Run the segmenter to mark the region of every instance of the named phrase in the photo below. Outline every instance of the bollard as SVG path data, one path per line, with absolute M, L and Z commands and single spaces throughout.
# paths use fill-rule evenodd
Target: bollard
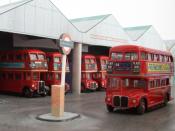
M 52 85 L 51 90 L 51 112 L 52 116 L 59 117 L 63 116 L 64 114 L 64 96 L 65 98 L 64 91 L 65 93 L 64 89 L 65 91 L 64 87 L 63 87 L 60 85 Z

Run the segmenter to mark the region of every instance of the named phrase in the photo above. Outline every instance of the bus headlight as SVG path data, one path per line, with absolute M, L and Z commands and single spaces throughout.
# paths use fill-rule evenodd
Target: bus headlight
M 47 62 L 44 62 L 44 67 L 47 68 L 48 67 Z
M 135 104 L 137 102 L 136 99 L 132 99 L 132 103 Z

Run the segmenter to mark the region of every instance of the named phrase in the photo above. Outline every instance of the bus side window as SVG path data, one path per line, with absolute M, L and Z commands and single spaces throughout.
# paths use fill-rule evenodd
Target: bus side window
M 2 73 L 2 80 L 6 80 L 6 73 Z
M 165 79 L 162 79 L 161 82 L 161 86 L 165 86 L 166 84 L 166 83 Z
M 25 61 L 28 60 L 28 55 L 26 54 L 24 54 L 24 59 Z
M 0 80 L 4 80 L 2 78 L 2 73 L 0 73 Z
M 154 61 L 154 54 L 151 53 L 151 61 Z
M 152 54 L 148 53 L 148 60 L 151 61 L 151 55 Z
M 156 87 L 160 87 L 160 80 L 158 79 L 154 82 L 156 82 Z
M 13 61 L 14 59 L 13 54 L 8 54 L 8 59 L 9 61 Z
M 148 54 L 145 52 L 141 52 L 141 59 L 144 60 L 148 60 Z
M 154 56 L 154 61 L 159 61 L 159 56 L 160 55 L 156 54 Z
M 154 81 L 150 81 L 150 88 L 154 88 Z
M 165 60 L 164 56 L 165 57 L 166 56 L 162 55 L 161 56 L 161 62 L 164 62 Z
M 22 76 L 21 77 L 21 73 L 15 73 L 15 80 L 21 80 Z
M 22 59 L 22 55 L 21 54 L 17 54 L 16 56 L 16 60 L 21 61 Z
M 170 62 L 173 62 L 173 58 L 174 57 L 170 56 Z
M 8 80 L 13 80 L 13 73 L 8 73 Z
M 169 78 L 167 78 L 166 81 L 166 85 L 167 85 L 171 84 L 169 82 Z
M 6 54 L 2 54 L 1 56 L 1 60 L 4 61 L 8 60 L 7 59 L 7 55 Z

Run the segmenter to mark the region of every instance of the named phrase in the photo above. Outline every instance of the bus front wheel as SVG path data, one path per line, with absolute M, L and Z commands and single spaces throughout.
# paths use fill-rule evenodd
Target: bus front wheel
M 113 112 L 114 111 L 114 107 L 112 107 L 112 106 L 107 104 L 106 107 L 108 111 L 109 112 Z
M 33 93 L 31 89 L 27 87 L 26 86 L 23 90 L 23 92 L 24 96 L 29 98 L 33 97 L 34 94 Z
M 137 108 L 137 113 L 141 115 L 145 113 L 146 109 L 146 104 L 144 100 L 145 99 L 141 99 L 139 106 Z

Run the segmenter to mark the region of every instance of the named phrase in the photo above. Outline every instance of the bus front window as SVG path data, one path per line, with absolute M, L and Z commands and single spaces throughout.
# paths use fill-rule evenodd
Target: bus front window
M 30 60 L 37 60 L 37 55 L 33 53 L 28 55 L 30 56 Z
M 61 58 L 59 57 L 54 57 L 54 62 L 60 63 L 61 62 Z
M 38 54 L 38 59 L 40 60 L 44 60 L 45 58 L 43 54 Z
M 108 87 L 111 88 L 120 88 L 120 80 L 116 78 L 109 78 L 108 81 Z
M 138 58 L 138 54 L 134 52 L 128 52 L 126 53 L 125 54 L 125 60 L 137 60 Z
M 127 79 L 129 78 L 123 80 L 123 86 L 127 88 L 145 88 L 146 86 L 146 81 L 141 79 Z

